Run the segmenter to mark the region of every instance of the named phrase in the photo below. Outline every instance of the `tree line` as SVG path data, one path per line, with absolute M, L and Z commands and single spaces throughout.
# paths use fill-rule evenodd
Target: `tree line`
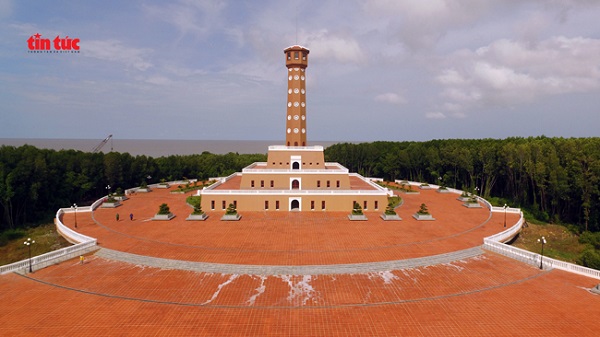
M 600 138 L 550 138 L 541 136 L 526 138 L 455 140 L 435 140 L 424 142 L 378 142 L 355 144 L 345 143 L 332 145 L 325 150 L 326 161 L 340 162 L 351 171 L 367 176 L 379 177 L 389 180 L 402 179 L 439 184 L 459 189 L 476 192 L 487 199 L 497 199 L 512 206 L 525 208 L 541 221 L 575 224 L 580 231 L 600 231 Z
M 353 172 L 389 180 L 402 179 L 440 184 L 450 187 L 476 192 L 485 198 L 505 202 L 512 206 L 528 209 L 542 221 L 574 224 L 582 231 L 600 231 L 600 138 L 558 138 L 536 137 L 523 138 L 464 140 L 435 140 L 424 142 L 378 142 L 355 144 L 344 143 L 331 146 L 325 150 L 326 160 L 341 163 Z M 0 230 L 19 227 L 51 219 L 56 209 L 74 204 L 85 205 L 107 193 L 106 187 L 125 189 L 147 183 L 186 178 L 203 180 L 212 177 L 229 175 L 256 161 L 266 161 L 266 155 L 229 153 L 221 155 L 205 152 L 194 155 L 175 155 L 155 158 L 142 155 L 134 156 L 127 153 L 90 153 L 72 150 L 51 150 L 25 145 L 20 147 L 0 146 Z
M 181 156 L 177 155 L 155 158 L 143 155 L 133 156 L 127 153 L 90 153 L 72 150 L 57 150 L 41 149 L 28 145 L 18 147 L 8 146 L 0 146 L 0 232 L 9 229 L 15 229 L 50 221 L 58 208 L 71 206 L 75 203 L 80 206 L 87 205 L 108 193 L 107 186 L 113 192 L 118 188 L 125 189 L 138 186 L 145 182 L 149 184 L 167 180 L 176 180 L 184 178 L 205 180 L 209 178 L 229 175 L 256 161 L 266 161 L 266 154 L 243 154 L 231 153 L 220 155 L 204 152 L 200 154 Z

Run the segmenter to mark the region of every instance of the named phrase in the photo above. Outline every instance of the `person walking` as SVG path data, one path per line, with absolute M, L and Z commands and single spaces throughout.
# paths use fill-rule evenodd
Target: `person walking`
M 133 213 L 130 213 L 129 218 L 130 216 L 130 221 L 134 220 L 133 219 Z
M 116 213 L 116 221 L 119 221 L 119 215 L 120 214 Z

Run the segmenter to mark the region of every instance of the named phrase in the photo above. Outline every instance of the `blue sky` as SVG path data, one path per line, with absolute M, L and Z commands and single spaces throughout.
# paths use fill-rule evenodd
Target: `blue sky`
M 110 134 L 123 139 L 196 139 L 269 140 L 284 141 L 287 81 L 283 49 L 296 43 L 310 48 L 307 76 L 307 139 L 332 141 L 421 140 L 452 138 L 498 138 L 542 135 L 568 137 L 600 136 L 600 0 L 451 0 L 405 1 L 398 0 L 338 1 L 54 1 L 0 0 L 0 138 L 83 138 L 102 139 Z M 79 54 L 28 54 L 27 39 L 38 32 L 43 38 L 68 37 L 81 39 Z

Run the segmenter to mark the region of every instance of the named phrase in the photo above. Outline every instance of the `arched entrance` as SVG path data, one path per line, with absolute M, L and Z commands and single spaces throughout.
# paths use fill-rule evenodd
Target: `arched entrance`
M 291 201 L 290 207 L 290 211 L 299 211 L 300 209 L 300 205 L 299 200 L 295 199 Z
M 300 183 L 297 179 L 293 179 L 295 180 L 292 180 L 292 187 L 293 191 L 295 189 L 299 189 L 300 185 Z
M 298 162 L 293 162 L 292 167 L 293 170 L 299 170 L 300 168 L 300 163 Z

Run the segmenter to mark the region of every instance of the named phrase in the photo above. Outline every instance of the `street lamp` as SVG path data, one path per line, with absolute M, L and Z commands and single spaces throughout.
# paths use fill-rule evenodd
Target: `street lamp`
M 540 266 L 540 267 L 538 268 L 543 269 L 543 256 L 544 246 L 547 242 L 544 236 L 541 237 L 541 238 L 537 240 L 537 241 L 541 243 L 542 247 L 541 249 Z
M 75 215 L 75 222 L 74 227 L 77 228 L 77 208 L 78 206 L 74 203 L 71 207 L 71 209 L 74 209 Z
M 508 207 L 506 203 L 503 208 L 504 208 L 504 226 L 506 229 L 506 215 L 507 209 Z
M 107 185 L 105 189 L 107 190 L 108 197 L 109 195 L 110 197 L 110 192 L 111 186 L 109 185 Z
M 32 273 L 32 264 L 31 249 L 31 245 L 35 243 L 35 240 L 31 240 L 31 238 L 29 238 L 23 243 L 28 247 L 29 255 L 29 272 Z

